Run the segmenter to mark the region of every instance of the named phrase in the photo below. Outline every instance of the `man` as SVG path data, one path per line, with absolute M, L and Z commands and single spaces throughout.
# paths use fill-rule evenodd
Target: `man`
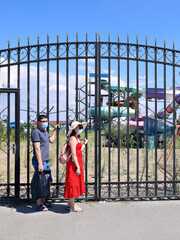
M 32 164 L 35 170 L 38 171 L 42 172 L 44 170 L 48 171 L 49 169 L 50 171 L 49 158 L 49 143 L 53 143 L 55 140 L 57 128 L 59 127 L 59 124 L 55 125 L 55 126 L 52 134 L 50 138 L 48 131 L 47 133 L 46 129 L 48 126 L 48 120 L 46 115 L 39 115 L 37 119 L 37 127 L 32 133 L 33 151 L 33 153 Z M 44 198 L 41 198 L 37 200 L 37 210 L 40 211 L 48 211 L 48 207 L 50 207 L 51 203 L 46 202 Z M 50 176 L 50 180 L 52 183 L 52 176 Z

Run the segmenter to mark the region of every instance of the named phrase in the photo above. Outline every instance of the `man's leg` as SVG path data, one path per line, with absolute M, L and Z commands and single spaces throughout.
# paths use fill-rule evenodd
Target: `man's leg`
M 37 207 L 40 206 L 40 205 L 42 202 L 41 203 L 41 198 L 37 200 Z
M 49 161 L 44 161 L 43 164 L 44 170 L 47 171 L 51 171 Z M 53 204 L 49 202 L 48 203 L 45 199 L 45 197 L 42 201 L 43 204 L 48 208 L 53 206 Z M 53 182 L 52 176 L 50 173 L 50 187 L 52 184 L 52 180 Z

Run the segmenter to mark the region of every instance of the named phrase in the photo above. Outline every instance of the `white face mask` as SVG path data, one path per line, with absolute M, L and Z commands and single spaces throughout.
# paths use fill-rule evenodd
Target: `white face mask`
M 47 122 L 43 122 L 41 125 L 42 128 L 45 129 L 48 127 L 48 123 Z
M 83 129 L 80 129 L 77 131 L 77 135 L 81 135 L 83 131 Z

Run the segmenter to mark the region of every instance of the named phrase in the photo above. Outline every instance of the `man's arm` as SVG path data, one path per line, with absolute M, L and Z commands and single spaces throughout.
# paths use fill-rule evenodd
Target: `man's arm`
M 61 127 L 59 125 L 58 123 L 56 126 L 55 124 L 55 126 L 52 133 L 51 137 L 49 138 L 49 142 L 52 143 L 55 141 L 56 134 L 57 128 Z
M 40 147 L 40 142 L 34 142 L 33 145 L 34 143 L 35 152 L 38 163 L 38 171 L 40 171 L 40 172 L 44 170 L 42 162 L 41 152 Z

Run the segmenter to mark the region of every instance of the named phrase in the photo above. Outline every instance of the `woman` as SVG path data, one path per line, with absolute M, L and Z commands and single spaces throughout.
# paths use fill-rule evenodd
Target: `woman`
M 70 149 L 71 155 L 71 157 L 66 167 L 66 179 L 65 186 L 64 197 L 69 199 L 68 207 L 70 208 L 70 211 L 78 212 L 82 212 L 84 210 L 79 207 L 80 206 L 75 205 L 75 197 L 82 196 L 85 192 L 84 173 L 83 166 L 82 149 L 83 145 L 84 144 L 80 143 L 79 137 L 87 126 L 87 122 L 83 122 L 81 123 L 77 121 L 76 121 L 72 123 L 68 133 L 68 137 L 69 137 L 68 141 L 68 145 Z M 84 146 L 88 141 L 85 137 Z

